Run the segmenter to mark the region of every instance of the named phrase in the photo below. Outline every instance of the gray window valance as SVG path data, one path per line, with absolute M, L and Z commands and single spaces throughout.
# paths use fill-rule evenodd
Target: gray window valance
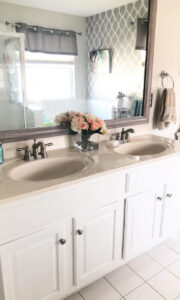
M 50 29 L 39 26 L 31 26 L 24 23 L 16 23 L 16 31 L 25 34 L 25 50 L 33 52 L 38 52 L 51 54 L 72 55 L 77 56 L 78 54 L 77 47 L 76 32 L 72 31 L 68 31 L 56 29 Z

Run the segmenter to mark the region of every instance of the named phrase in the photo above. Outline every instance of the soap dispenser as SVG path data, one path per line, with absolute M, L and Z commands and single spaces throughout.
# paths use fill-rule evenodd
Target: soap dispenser
M 1 142 L 0 144 L 0 164 L 3 164 L 4 160 L 3 148 Z

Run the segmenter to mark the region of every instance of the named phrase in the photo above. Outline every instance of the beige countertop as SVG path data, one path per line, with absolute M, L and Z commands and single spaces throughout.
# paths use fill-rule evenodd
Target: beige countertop
M 73 184 L 83 182 L 93 178 L 97 178 L 103 175 L 107 175 L 135 165 L 143 164 L 155 160 L 163 159 L 168 156 L 178 155 L 180 152 L 180 143 L 172 140 L 152 135 L 139 136 L 132 138 L 132 142 L 148 140 L 162 142 L 168 144 L 168 149 L 164 152 L 151 156 L 151 155 L 139 157 L 129 156 L 124 155 L 114 152 L 113 148 L 109 147 L 107 142 L 101 143 L 98 151 L 93 151 L 85 153 L 81 152 L 78 152 L 74 149 L 69 148 L 65 149 L 53 150 L 48 152 L 49 156 L 47 159 L 55 157 L 76 157 L 79 159 L 89 157 L 93 162 L 89 168 L 73 175 L 61 178 L 45 181 L 25 181 L 12 179 L 10 175 L 12 169 L 23 164 L 31 164 L 36 163 L 35 161 L 31 162 L 25 162 L 19 159 L 6 160 L 4 164 L 0 166 L 0 204 L 4 204 L 27 197 L 33 196 L 37 194 L 44 193 L 56 188 L 67 187 Z

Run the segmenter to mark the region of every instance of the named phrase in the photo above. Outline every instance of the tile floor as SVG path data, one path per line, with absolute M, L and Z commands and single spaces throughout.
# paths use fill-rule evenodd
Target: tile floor
M 180 300 L 180 233 L 178 236 L 168 240 L 144 254 L 126 264 L 92 284 L 84 288 L 78 292 L 65 300 L 134 300 Z

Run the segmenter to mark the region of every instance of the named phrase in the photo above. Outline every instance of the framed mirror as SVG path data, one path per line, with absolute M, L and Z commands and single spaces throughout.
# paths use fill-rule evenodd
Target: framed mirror
M 28 1 L 28 6 L 20 6 L 25 2 L 17 0 L 13 2 L 17 5 L 5 3 L 9 1 L 4 0 L 0 5 L 0 91 L 0 142 L 8 142 L 43 137 L 68 134 L 68 128 L 56 126 L 54 120 L 56 115 L 68 111 L 80 111 L 94 114 L 105 120 L 108 128 L 114 128 L 124 126 L 148 123 L 151 99 L 151 84 L 157 0 L 128 0 L 108 1 L 102 1 L 97 5 L 88 6 L 84 4 L 80 7 L 76 6 L 67 9 L 67 5 L 50 10 L 46 7 L 32 7 L 31 1 Z

